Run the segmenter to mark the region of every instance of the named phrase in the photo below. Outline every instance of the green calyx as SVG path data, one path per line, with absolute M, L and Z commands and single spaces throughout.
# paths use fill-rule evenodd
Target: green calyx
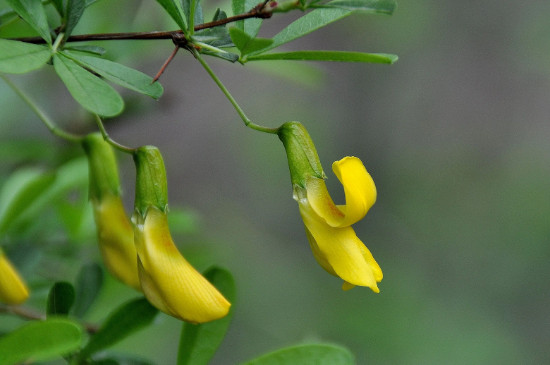
M 323 171 L 317 152 L 309 134 L 303 125 L 298 122 L 287 122 L 280 126 L 277 133 L 285 148 L 287 155 L 292 184 L 305 188 L 305 183 L 308 177 L 313 177 L 323 179 L 326 177 Z
M 82 145 L 86 153 L 88 159 L 89 173 L 89 199 L 100 201 L 104 196 L 109 195 L 120 196 L 120 184 L 118 171 L 118 167 L 113 149 L 103 138 L 100 133 L 93 133 L 86 136 L 82 141 Z
M 134 160 L 136 168 L 135 211 L 144 218 L 149 208 L 154 207 L 166 213 L 168 203 L 167 194 L 167 184 L 165 167 L 162 156 L 157 147 L 151 146 L 143 146 L 138 148 L 134 154 Z

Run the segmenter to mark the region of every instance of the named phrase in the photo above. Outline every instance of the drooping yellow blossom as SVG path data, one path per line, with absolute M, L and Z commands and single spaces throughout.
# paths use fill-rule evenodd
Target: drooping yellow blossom
M 2 249 L 0 249 L 0 302 L 2 302 L 11 305 L 22 304 L 29 296 L 29 291 L 25 283 L 9 260 L 6 256 Z
M 202 323 L 212 321 L 224 317 L 228 312 L 231 305 L 217 289 L 205 278 L 182 256 L 172 240 L 169 229 L 166 212 L 167 206 L 167 191 L 165 170 L 162 157 L 156 147 L 146 146 L 138 149 L 134 156 L 137 173 L 135 212 L 133 218 L 135 230 L 135 241 L 138 257 L 138 269 L 142 290 L 149 301 L 160 310 L 174 317 L 193 323 Z
M 169 230 L 166 214 L 152 206 L 148 211 L 143 224 L 136 224 L 135 242 L 139 257 L 138 264 L 139 275 L 144 293 L 150 302 L 159 309 L 172 316 L 194 323 L 203 323 L 224 317 L 228 313 L 230 304 L 217 289 L 213 286 L 182 256 L 172 240 Z
M 134 231 L 130 221 L 124 209 L 120 194 L 120 185 L 117 164 L 113 149 L 98 132 L 84 137 L 83 146 L 87 154 L 89 166 L 89 194 L 93 207 L 95 223 L 97 228 L 98 242 L 101 254 L 106 267 L 113 276 L 125 284 L 137 290 L 141 290 L 137 269 L 137 254 L 134 244 Z
M 303 219 L 308 239 L 315 258 L 326 271 L 344 280 L 343 289 L 347 290 L 357 286 L 366 286 L 379 293 L 377 283 L 383 279 L 382 271 L 370 252 L 357 236 L 351 225 L 364 217 L 376 199 L 376 189 L 373 181 L 360 160 L 355 157 L 347 157 L 333 163 L 333 170 L 344 187 L 347 205 L 335 205 L 327 190 L 321 165 L 314 146 L 305 128 L 298 122 L 289 122 L 280 127 L 279 135 L 286 148 L 294 191 L 294 198 L 298 202 L 301 215 Z
M 139 280 L 137 266 L 137 254 L 134 243 L 134 231 L 130 221 L 125 211 L 120 197 L 114 196 L 106 196 L 100 201 L 93 201 L 94 218 L 96 223 L 99 247 L 105 265 L 111 274 L 125 284 L 141 292 L 141 286 Z

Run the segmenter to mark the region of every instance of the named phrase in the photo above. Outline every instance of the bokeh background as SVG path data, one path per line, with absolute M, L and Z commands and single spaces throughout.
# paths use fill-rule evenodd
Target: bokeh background
M 127 113 L 106 123 L 113 138 L 127 145 L 155 144 L 163 151 L 168 173 L 170 202 L 175 215 L 174 234 L 183 253 L 200 268 L 219 263 L 235 275 L 239 293 L 232 325 L 212 364 L 236 364 L 280 347 L 304 342 L 327 341 L 350 347 L 360 364 L 537 364 L 550 363 L 550 143 L 550 1 L 501 1 L 401 0 L 393 16 L 354 15 L 289 45 L 286 49 L 329 49 L 395 53 L 401 58 L 395 65 L 292 63 L 229 64 L 213 59 L 209 62 L 252 120 L 274 127 L 290 120 L 299 120 L 309 129 L 329 178 L 327 184 L 336 201 L 343 201 L 343 190 L 329 168 L 332 162 L 350 154 L 361 158 L 377 184 L 378 201 L 365 218 L 354 227 L 385 271 L 380 295 L 363 288 L 341 291 L 341 281 L 321 270 L 311 254 L 291 188 L 284 150 L 277 137 L 246 129 L 223 95 L 191 56 L 182 51 L 161 78 L 166 93 L 158 103 L 128 92 L 124 94 L 128 104 Z M 39 121 L 5 85 L 0 83 L 0 140 L 3 148 L 2 179 L 22 163 L 6 153 L 15 141 L 29 141 L 41 151 L 42 164 L 49 167 L 81 153 L 78 149 L 49 135 Z M 83 230 L 84 254 L 76 255 L 69 245 L 78 245 L 57 226 L 27 238 L 25 249 L 7 246 L 27 274 L 50 280 L 73 274 L 82 263 L 98 259 L 90 220 Z M 153 1 L 128 0 L 95 4 L 75 32 L 172 29 Z M 75 132 L 94 130 L 91 119 L 75 105 L 49 66 L 35 73 L 10 78 L 32 95 L 57 123 Z M 173 364 L 176 358 L 180 323 L 162 314 L 151 328 L 115 346 L 116 351 L 133 353 L 161 364 Z M 111 57 L 153 75 L 172 50 L 170 41 L 104 43 Z M 111 307 L 136 295 L 111 279 L 89 316 L 90 321 L 103 319 Z M 35 270 L 44 257 L 28 260 L 28 251 L 48 242 L 48 252 L 65 252 L 64 264 Z M 126 203 L 131 210 L 134 174 L 131 159 L 121 155 Z M 265 21 L 260 35 L 268 37 L 296 17 L 291 13 Z M 45 291 L 36 283 L 35 304 L 40 305 Z M 3 315 L 0 320 L 6 328 L 17 323 Z M 99 25 L 92 14 L 106 14 Z

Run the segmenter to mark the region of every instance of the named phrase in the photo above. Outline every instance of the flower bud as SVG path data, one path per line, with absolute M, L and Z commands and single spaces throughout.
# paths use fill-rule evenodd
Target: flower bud
M 278 128 L 278 135 L 286 150 L 291 179 L 293 186 L 298 186 L 304 188 L 307 178 L 312 176 L 321 179 L 326 177 L 323 171 L 317 152 L 309 134 L 303 125 L 298 122 L 287 122 Z
M 83 143 L 88 159 L 89 167 L 89 195 L 92 203 L 97 230 L 99 247 L 105 265 L 112 275 L 125 284 L 137 290 L 141 290 L 137 269 L 137 255 L 134 243 L 134 233 L 132 225 L 125 212 L 120 195 L 120 187 L 118 169 L 113 149 L 98 132 L 85 137 Z
M 155 307 L 172 316 L 193 323 L 203 323 L 224 317 L 228 312 L 231 305 L 216 288 L 195 269 L 179 252 L 173 241 L 169 230 L 166 212 L 167 208 L 167 187 L 165 170 L 161 154 L 156 147 L 146 146 L 138 149 L 134 156 L 137 177 L 136 188 L 135 210 L 133 218 L 135 226 L 135 243 L 138 255 L 138 270 L 142 288 L 146 297 Z
M 22 304 L 29 296 L 29 291 L 26 285 L 1 248 L 0 249 L 0 302 L 2 302 L 11 305 Z

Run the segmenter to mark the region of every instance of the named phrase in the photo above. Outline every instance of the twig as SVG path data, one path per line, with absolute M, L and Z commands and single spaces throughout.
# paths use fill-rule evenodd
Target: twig
M 179 30 L 173 31 L 161 31 L 139 32 L 115 33 L 105 33 L 76 35 L 72 35 L 65 40 L 65 42 L 99 41 L 110 40 L 145 40 L 168 39 L 174 39 L 174 37 L 180 37 L 184 36 L 183 31 Z M 194 27 L 195 31 L 211 28 L 250 18 L 259 18 L 266 19 L 272 16 L 272 11 L 264 11 L 265 3 L 261 3 L 249 12 L 210 22 L 200 24 Z M 10 38 L 13 40 L 29 43 L 38 44 L 42 44 L 46 41 L 40 37 L 23 37 L 19 38 Z
M 26 320 L 46 320 L 46 315 L 37 312 L 31 309 L 19 306 L 12 306 L 0 305 L 0 313 L 12 314 Z M 95 334 L 99 329 L 98 325 L 93 324 L 85 323 L 81 323 L 89 334 Z

